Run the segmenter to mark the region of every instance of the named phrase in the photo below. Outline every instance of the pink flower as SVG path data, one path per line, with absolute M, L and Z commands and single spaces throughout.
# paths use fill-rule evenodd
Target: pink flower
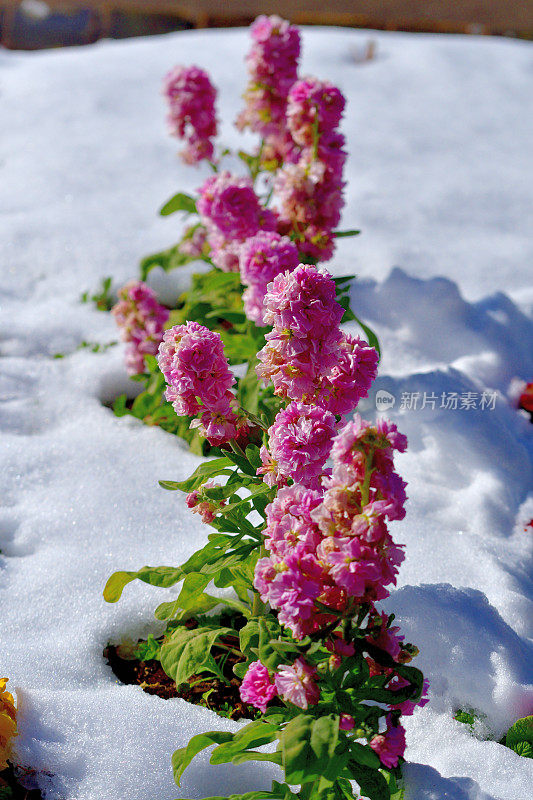
M 332 257 L 335 247 L 334 230 L 340 221 L 342 208 L 344 204 L 343 192 L 344 184 L 342 177 L 346 156 L 344 135 L 334 131 L 321 135 L 316 147 L 308 146 L 302 150 L 298 159 L 287 159 L 283 167 L 278 171 L 275 182 L 275 195 L 279 208 L 280 223 L 294 231 L 296 243 L 302 256 L 324 262 Z
M 207 524 L 213 521 L 219 508 L 225 505 L 227 501 L 223 500 L 217 502 L 206 496 L 205 491 L 207 489 L 218 487 L 217 483 L 211 480 L 202 485 L 200 488 L 190 493 L 186 497 L 186 503 L 189 509 L 194 513 L 200 514 L 203 522 Z
M 360 338 L 344 333 L 339 348 L 337 361 L 323 380 L 319 392 L 319 402 L 336 415 L 348 414 L 355 408 L 361 398 L 367 397 L 369 389 L 376 376 L 379 357 L 377 351 Z
M 381 624 L 375 626 L 372 634 L 366 637 L 366 640 L 389 654 L 393 660 L 397 661 L 400 654 L 404 636 L 399 634 L 400 628 L 397 626 L 391 626 L 387 627 L 388 619 L 388 615 L 382 612 L 377 618 L 378 623 L 381 618 Z
M 259 709 L 263 713 L 265 713 L 267 705 L 270 701 L 278 692 L 277 688 L 271 680 L 268 669 L 259 660 L 251 663 L 243 679 L 240 689 L 240 695 L 243 702 L 248 703 Z
M 260 134 L 267 141 L 264 156 L 266 160 L 283 160 L 293 146 L 291 138 L 286 136 L 286 116 L 287 98 L 291 85 L 296 81 L 298 60 L 300 52 L 300 35 L 298 29 L 277 16 L 259 16 L 250 28 L 253 44 L 246 60 L 250 80 L 244 96 L 246 105 L 244 111 L 238 116 L 237 127 L 242 130 L 247 127 Z
M 187 227 L 182 238 L 179 248 L 180 252 L 192 258 L 201 258 L 206 255 L 209 249 L 207 246 L 207 231 L 205 227 L 201 225 L 197 225 Z
M 265 325 L 264 318 L 264 300 L 268 285 L 280 272 L 291 271 L 298 267 L 299 260 L 297 248 L 289 238 L 270 231 L 261 231 L 246 240 L 240 251 L 240 270 L 242 283 L 247 287 L 243 295 L 245 310 L 248 317 L 260 326 Z
M 219 446 L 232 440 L 237 439 L 245 433 L 248 428 L 246 417 L 239 410 L 232 407 L 237 404 L 230 392 L 216 407 L 201 414 L 200 419 L 192 420 L 190 428 L 198 428 L 201 435 L 205 437 L 213 446 Z
M 186 67 L 177 66 L 164 78 L 163 92 L 167 99 L 169 106 L 168 122 L 172 135 L 185 140 L 187 146 L 180 154 L 185 163 L 196 163 L 204 159 L 212 159 L 214 150 L 211 139 L 217 135 L 217 126 L 215 112 L 216 91 L 212 85 L 206 72 L 195 66 Z
M 331 448 L 331 443 L 336 431 L 336 423 L 334 415 L 318 406 L 309 406 L 292 401 L 286 409 L 280 411 L 268 432 L 269 438 L 269 449 L 281 475 L 292 479 L 297 483 L 314 488 L 320 488 L 319 478 L 322 473 Z
M 168 385 L 166 396 L 180 415 L 186 414 L 194 416 L 203 406 L 207 410 L 219 410 L 222 402 L 222 412 L 226 411 L 233 396 L 229 390 L 235 381 L 223 352 L 223 345 L 219 334 L 213 332 L 196 322 L 189 322 L 185 325 L 175 326 L 166 331 L 159 349 L 158 362 Z
M 213 227 L 221 234 L 231 240 L 236 239 L 241 241 L 255 234 L 259 229 L 262 210 L 254 191 L 251 179 L 243 177 L 232 176 L 229 172 L 224 171 L 207 179 L 200 189 L 200 196 L 197 202 L 197 207 L 203 222 L 209 227 Z
M 424 680 L 422 695 L 418 701 L 407 700 L 397 704 L 392 704 L 388 707 L 392 710 L 399 710 L 402 715 L 409 716 L 413 714 L 416 707 L 424 707 L 429 701 L 428 695 L 429 685 L 428 680 Z M 406 687 L 409 682 L 400 676 L 396 675 L 392 679 L 387 686 L 387 688 L 396 691 Z
M 339 724 L 339 729 L 345 731 L 352 730 L 355 726 L 355 721 L 352 715 L 344 713 L 340 715 Z
M 156 355 L 163 336 L 164 326 L 169 316 L 169 311 L 159 303 L 153 290 L 141 281 L 132 280 L 119 290 L 119 302 L 111 309 L 120 330 L 122 340 L 128 343 L 126 350 L 126 366 L 129 374 L 137 374 L 143 372 L 145 355 Z
M 266 507 L 267 525 L 263 532 L 266 547 L 272 554 L 282 558 L 291 553 L 301 555 L 308 553 L 314 553 L 322 537 L 317 525 L 312 520 L 311 511 L 321 504 L 321 494 L 298 484 L 280 489 L 275 499 Z
M 345 641 L 342 637 L 340 633 L 335 633 L 333 641 L 331 639 L 326 642 L 326 647 L 329 651 L 341 656 L 352 656 L 355 651 L 354 645 Z
M 346 101 L 338 88 L 328 82 L 320 81 L 314 78 L 305 78 L 295 82 L 290 89 L 287 108 L 287 124 L 294 140 L 303 147 L 317 143 L 322 134 L 331 133 L 339 125 Z
M 274 325 L 272 332 L 266 335 L 267 343 L 257 356 L 260 362 L 256 373 L 266 383 L 272 380 L 277 395 L 299 401 L 310 401 L 314 399 L 324 375 L 333 367 L 337 360 L 338 343 L 343 339 L 338 326 L 344 311 L 335 298 L 335 284 L 330 276 L 309 265 L 299 265 L 294 271 L 280 274 L 269 284 L 264 303 L 264 322 Z
M 298 658 L 292 666 L 280 666 L 275 676 L 275 684 L 280 696 L 284 699 L 305 710 L 311 705 L 315 705 L 318 701 L 320 696 L 320 690 L 314 679 L 316 676 L 316 670 L 305 662 L 303 658 Z
M 316 613 L 314 602 L 324 591 L 324 570 L 314 555 L 310 554 L 301 555 L 297 552 L 290 552 L 282 559 L 274 555 L 258 560 L 255 570 L 254 585 L 259 592 L 262 600 L 279 611 L 278 618 L 281 624 L 290 628 L 297 640 L 320 627 L 321 619 Z
M 385 733 L 373 737 L 370 742 L 370 746 L 378 756 L 383 765 L 389 769 L 398 766 L 398 759 L 404 755 L 406 745 L 405 736 L 405 730 L 401 725 L 393 726 L 390 715 L 387 718 L 387 729 Z

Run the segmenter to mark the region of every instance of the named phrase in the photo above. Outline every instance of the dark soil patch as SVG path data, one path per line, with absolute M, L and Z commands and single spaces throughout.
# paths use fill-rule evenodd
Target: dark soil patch
M 221 667 L 227 683 L 208 673 L 191 676 L 188 683 L 177 687 L 174 681 L 164 672 L 159 661 L 155 659 L 143 661 L 130 656 L 125 658 L 124 649 L 119 646 L 110 645 L 104 649 L 104 656 L 116 676 L 123 684 L 138 685 L 146 692 L 164 699 L 179 697 L 191 703 L 204 706 L 230 719 L 255 719 L 258 711 L 241 700 L 239 692 L 241 681 L 233 674 L 233 666 L 242 660 L 242 656 L 216 646 L 211 651 L 215 660 Z M 220 641 L 227 646 L 238 648 L 239 642 L 237 638 L 232 636 L 223 636 Z M 192 622 L 187 625 L 192 627 L 196 624 Z
M 17 778 L 14 767 L 10 763 L 8 768 L 0 772 L 0 800 L 42 800 L 42 795 L 38 789 L 28 789 L 24 788 Z

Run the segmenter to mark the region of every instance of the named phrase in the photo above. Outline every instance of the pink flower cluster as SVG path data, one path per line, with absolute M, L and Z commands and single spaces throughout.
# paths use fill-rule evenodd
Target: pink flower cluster
M 243 294 L 244 307 L 247 317 L 260 326 L 266 325 L 264 318 L 264 301 L 267 290 L 267 285 L 279 274 L 286 271 L 292 271 L 298 266 L 299 260 L 297 247 L 289 238 L 272 231 L 261 231 L 245 241 L 240 251 L 240 257 L 239 264 L 242 283 L 247 287 Z
M 257 234 L 260 229 L 273 231 L 276 227 L 276 216 L 270 211 L 262 207 L 254 191 L 252 181 L 248 178 L 234 176 L 225 171 L 207 179 L 199 190 L 200 196 L 197 202 L 197 209 L 208 232 L 208 242 L 211 248 L 211 257 L 216 266 L 225 271 L 238 271 L 240 247 L 245 240 Z
M 328 616 L 315 605 L 315 600 L 335 610 L 343 610 L 350 598 L 372 604 L 388 595 L 387 586 L 396 582 L 397 568 L 403 559 L 402 547 L 395 545 L 387 529 L 385 519 L 401 519 L 405 497 L 405 485 L 398 476 L 398 484 L 387 478 L 393 472 L 392 451 L 405 449 L 406 441 L 393 424 L 381 421 L 374 428 L 357 417 L 332 440 L 333 469 L 331 477 L 324 480 L 326 488 L 322 494 L 296 484 L 280 491 L 278 497 L 267 508 L 267 524 L 264 534 L 269 556 L 257 561 L 255 583 L 263 601 L 279 611 L 279 622 L 289 627 L 297 639 L 319 629 Z
M 345 100 L 340 91 L 330 83 L 310 78 L 297 81 L 290 90 L 287 111 L 287 121 L 293 140 L 301 149 L 299 157 L 294 163 L 286 163 L 279 172 L 276 181 L 276 196 L 279 202 L 280 222 L 297 233 L 299 250 L 304 255 L 317 261 L 330 260 L 334 251 L 334 229 L 339 225 L 343 203 L 343 170 L 346 157 L 344 136 L 336 130 L 344 108 Z
M 258 355 L 257 375 L 266 383 L 272 381 L 275 394 L 283 398 L 318 404 L 335 414 L 343 415 L 352 411 L 362 397 L 366 397 L 377 370 L 378 356 L 376 351 L 361 339 L 342 333 L 339 326 L 344 311 L 336 299 L 335 283 L 328 273 L 320 272 L 312 265 L 300 265 L 294 271 L 278 275 L 269 286 L 265 296 L 263 319 L 274 328 L 266 337 L 267 343 Z
M 169 317 L 169 311 L 158 302 L 154 291 L 141 281 L 132 280 L 119 290 L 119 302 L 111 309 L 120 330 L 122 340 L 128 343 L 126 350 L 126 364 L 127 370 L 130 375 L 142 373 L 144 369 L 144 355 L 157 355 L 158 348 L 163 336 L 164 327 Z
M 332 440 L 336 432 L 336 417 L 329 411 L 319 406 L 312 406 L 293 402 L 277 414 L 275 421 L 268 431 L 269 441 L 269 449 L 262 448 L 261 454 L 265 462 L 264 468 L 259 469 L 258 474 L 265 474 L 265 481 L 271 485 L 286 483 L 288 478 L 301 485 L 316 489 L 320 488 L 321 480 L 324 473 L 324 465 L 330 452 Z
M 186 67 L 177 66 L 164 78 L 163 91 L 169 105 L 168 123 L 172 134 L 186 141 L 186 147 L 180 154 L 185 163 L 193 164 L 205 159 L 212 160 L 214 151 L 212 140 L 217 134 L 217 124 L 215 114 L 216 91 L 205 71 L 195 66 Z
M 274 15 L 258 17 L 250 28 L 253 44 L 246 61 L 250 78 L 244 97 L 246 105 L 244 111 L 238 116 L 237 127 L 242 130 L 246 127 L 260 134 L 265 141 L 266 158 L 273 161 L 285 159 L 294 145 L 286 129 L 286 118 L 287 100 L 290 88 L 297 78 L 297 68 L 300 51 L 300 35 L 298 29 L 279 17 Z
M 277 695 L 283 699 L 305 710 L 311 705 L 316 705 L 319 699 L 320 693 L 319 688 L 315 680 L 317 674 L 315 668 L 305 662 L 304 658 L 298 658 L 292 666 L 283 665 L 278 668 L 272 680 L 268 669 L 259 661 L 251 663 L 240 687 L 240 696 L 243 701 L 249 703 L 264 713 L 269 702 Z
M 200 412 L 200 418 L 192 421 L 191 427 L 198 427 L 211 444 L 218 446 L 244 433 L 247 426 L 246 420 L 235 410 L 236 401 L 231 389 L 235 381 L 223 352 L 223 345 L 219 334 L 208 329 L 196 322 L 189 322 L 185 325 L 175 326 L 166 331 L 159 348 L 158 363 L 167 383 L 165 396 L 173 405 L 177 414 L 194 416 Z
M 345 99 L 339 89 L 330 83 L 319 81 L 313 77 L 300 80 L 293 84 L 289 93 L 287 112 L 287 122 L 294 141 L 302 147 L 314 147 L 318 140 L 335 130 L 340 123 L 345 104 Z

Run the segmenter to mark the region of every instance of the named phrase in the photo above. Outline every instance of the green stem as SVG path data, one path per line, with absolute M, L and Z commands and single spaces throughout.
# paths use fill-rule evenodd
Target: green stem
M 229 444 L 233 452 L 245 458 L 246 458 L 246 456 L 244 452 L 240 446 L 236 441 L 237 440 L 231 440 L 230 439 Z
M 375 448 L 371 447 L 368 454 L 366 458 L 366 462 L 365 467 L 366 469 L 364 481 L 361 485 L 361 508 L 364 508 L 368 504 L 369 500 L 369 496 L 370 482 L 373 471 L 372 464 L 373 456 Z
M 266 605 L 262 603 L 260 596 L 258 592 L 254 592 L 252 608 L 252 617 L 265 616 L 266 609 Z M 266 550 L 263 542 L 260 547 L 259 558 L 262 558 L 266 556 Z

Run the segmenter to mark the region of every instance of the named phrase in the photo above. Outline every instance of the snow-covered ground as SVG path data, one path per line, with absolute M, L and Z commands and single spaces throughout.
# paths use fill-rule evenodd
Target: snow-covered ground
M 118 683 L 101 657 L 105 643 L 154 631 L 152 608 L 172 593 L 132 583 L 117 606 L 105 605 L 100 592 L 111 571 L 180 562 L 205 539 L 207 529 L 186 511 L 183 497 L 159 489 L 158 478 L 184 479 L 198 462 L 171 436 L 127 418 L 117 419 L 102 404 L 127 386 L 119 347 L 98 355 L 75 349 L 81 340 L 109 341 L 117 337 L 111 318 L 77 302 L 82 289 L 95 289 L 102 275 L 112 275 L 116 286 L 135 274 L 139 257 L 176 241 L 180 221 L 156 217 L 156 209 L 178 188 L 196 189 L 205 174 L 179 165 L 175 143 L 165 135 L 160 80 L 174 63 L 197 63 L 210 69 L 220 90 L 224 140 L 234 145 L 240 140 L 231 127 L 245 79 L 242 62 L 248 43 L 245 31 L 208 31 L 93 46 L 70 51 L 24 54 L 0 52 L 0 193 L 2 257 L 0 360 L 3 502 L 0 517 L 0 673 L 10 677 L 20 705 L 19 761 L 37 769 L 40 788 L 52 800 L 167 800 L 244 791 L 268 783 L 268 766 L 211 767 L 205 754 L 185 774 L 181 791 L 173 785 L 169 754 L 197 731 L 236 726 L 181 700 L 164 701 Z M 533 379 L 531 116 L 532 47 L 529 43 L 501 40 L 315 29 L 305 31 L 303 70 L 338 83 L 349 99 L 345 125 L 350 154 L 345 227 L 362 227 L 361 238 L 343 241 L 333 266 L 337 273 L 358 273 L 352 305 L 379 333 L 384 353 L 380 375 L 364 413 L 374 415 L 376 391 L 387 391 L 396 401 L 388 413 L 410 437 L 410 450 L 397 461 L 411 488 L 407 519 L 395 525 L 394 536 L 408 545 L 398 587 L 386 605 L 398 615 L 407 638 L 421 647 L 418 662 L 431 681 L 431 702 L 408 722 L 407 800 L 530 800 L 533 763 L 494 743 L 476 738 L 451 716 L 456 707 L 473 708 L 486 716 L 485 727 L 498 736 L 517 718 L 533 711 L 531 568 L 533 426 L 505 399 L 512 378 Z M 377 42 L 377 59 L 361 65 L 354 59 L 370 37 Z

